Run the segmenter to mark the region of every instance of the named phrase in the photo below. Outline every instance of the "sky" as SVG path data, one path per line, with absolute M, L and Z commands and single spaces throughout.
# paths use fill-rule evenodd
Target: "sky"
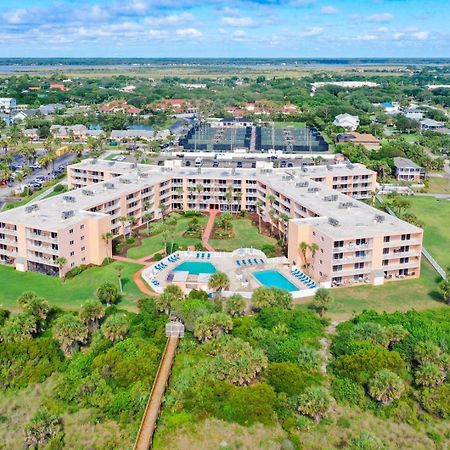
M 237 0 L 230 2 L 217 0 L 0 0 L 0 57 L 267 57 L 295 58 L 340 57 L 450 57 L 450 0 Z

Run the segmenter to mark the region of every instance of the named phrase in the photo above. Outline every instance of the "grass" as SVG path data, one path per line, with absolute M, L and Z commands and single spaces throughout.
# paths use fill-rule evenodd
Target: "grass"
M 90 268 L 77 276 L 64 282 L 57 278 L 44 275 L 33 272 L 20 272 L 10 267 L 0 266 L 0 307 L 11 309 L 17 309 L 16 299 L 24 291 L 33 291 L 47 299 L 51 305 L 67 309 L 78 309 L 85 300 L 95 297 L 96 290 L 99 285 L 107 281 L 117 283 L 117 273 L 115 269 L 118 265 L 123 266 L 122 279 L 124 293 L 119 306 L 129 309 L 134 309 L 134 302 L 143 296 L 131 276 L 143 266 L 138 264 L 122 263 L 115 262 L 107 266 Z
M 251 247 L 260 249 L 266 244 L 277 246 L 276 238 L 265 236 L 259 233 L 257 226 L 253 225 L 250 219 L 236 218 L 232 222 L 235 237 L 230 239 L 210 239 L 209 242 L 216 250 L 225 251 L 232 251 L 242 247 Z
M 440 177 L 438 176 L 430 176 L 428 179 L 429 185 L 429 189 L 428 187 L 427 193 L 436 194 L 450 194 L 450 178 L 445 176 Z
M 41 189 L 34 191 L 31 195 L 24 197 L 20 197 L 20 200 L 16 201 L 8 202 L 5 205 L 4 209 L 5 211 L 17 207 L 25 205 L 34 199 L 41 194 L 49 189 L 53 186 L 57 185 L 61 181 L 60 179 L 56 179 L 46 183 L 45 184 Z M 49 194 L 46 198 L 51 196 Z M 55 195 L 59 193 L 61 192 L 54 194 Z
M 139 259 L 163 250 L 164 246 L 163 234 L 161 233 L 150 237 L 142 239 L 142 244 L 139 246 L 130 248 L 127 253 L 127 257 L 135 259 Z M 189 222 L 193 219 L 190 217 L 183 217 L 178 219 L 173 232 L 174 234 L 174 242 L 180 246 L 185 247 L 201 243 L 201 239 L 186 237 L 182 236 L 188 227 Z M 200 225 L 205 226 L 208 220 L 207 216 L 199 216 L 198 219 Z
M 274 122 L 275 129 L 276 128 L 283 128 L 291 126 L 297 128 L 304 128 L 306 127 L 306 123 L 304 122 L 294 122 L 289 121 L 285 122 Z
M 411 204 L 410 212 L 416 215 L 424 224 L 424 245 L 432 255 L 444 268 L 450 265 L 450 238 L 449 229 L 450 207 L 450 201 L 443 199 L 437 199 L 433 197 L 417 196 L 408 198 Z

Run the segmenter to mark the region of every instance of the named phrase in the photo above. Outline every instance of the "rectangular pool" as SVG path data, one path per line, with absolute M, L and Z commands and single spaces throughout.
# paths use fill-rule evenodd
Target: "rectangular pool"
M 274 270 L 264 270 L 262 271 L 253 272 L 253 274 L 258 281 L 260 283 L 264 286 L 269 287 L 274 287 L 286 290 L 290 292 L 301 290 L 291 282 L 282 274 L 278 271 Z
M 187 261 L 182 263 L 173 269 L 173 271 L 187 271 L 190 275 L 209 274 L 214 274 L 217 270 L 214 265 L 209 262 Z

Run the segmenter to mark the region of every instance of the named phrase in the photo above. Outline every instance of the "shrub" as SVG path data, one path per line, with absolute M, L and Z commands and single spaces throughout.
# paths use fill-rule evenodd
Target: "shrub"
M 298 398 L 298 411 L 302 414 L 312 418 L 316 423 L 320 423 L 321 420 L 328 415 L 334 402 L 334 400 L 325 388 L 318 386 L 309 388 L 302 394 Z
M 274 389 L 276 393 L 285 392 L 290 397 L 296 396 L 303 392 L 308 387 L 316 383 L 317 381 L 314 375 L 300 369 L 297 365 L 292 362 L 277 362 L 273 363 L 270 363 L 266 371 L 266 378 L 268 382 Z
M 56 184 L 53 189 L 54 192 L 61 192 L 66 191 L 66 187 L 64 185 L 60 184 Z
M 303 369 L 315 371 L 319 369 L 322 359 L 320 353 L 312 347 L 306 345 L 302 345 L 299 349 L 298 356 L 298 363 Z
M 276 249 L 274 245 L 268 244 L 266 244 L 262 246 L 261 249 L 265 254 L 268 258 L 276 256 Z
M 65 278 L 68 279 L 74 278 L 76 276 L 80 274 L 89 268 L 91 266 L 82 264 L 82 265 L 74 267 L 65 274 Z
M 163 259 L 163 255 L 159 253 L 156 253 L 153 255 L 153 259 L 156 261 L 161 261 L 159 260 Z
M 274 410 L 276 402 L 276 395 L 271 386 L 264 383 L 246 387 L 234 388 L 224 402 L 222 407 L 224 420 L 235 422 L 247 426 L 258 422 L 267 425 L 273 424 L 275 417 Z
M 388 448 L 383 441 L 375 435 L 367 431 L 363 431 L 357 437 L 353 439 L 348 447 L 347 446 L 348 450 L 383 450 Z
M 367 398 L 364 391 L 363 387 L 354 381 L 348 378 L 335 378 L 332 383 L 331 386 L 333 396 L 338 403 L 351 405 L 352 406 L 357 406 L 363 408 L 367 403 Z
M 390 351 L 380 347 L 376 347 L 365 350 L 360 350 L 350 355 L 346 355 L 338 357 L 334 365 L 334 370 L 336 374 L 342 378 L 348 378 L 361 384 L 365 384 L 372 379 L 375 373 L 383 369 L 388 369 L 395 373 L 402 373 L 405 369 L 405 363 L 397 351 Z
M 111 258 L 107 257 L 102 261 L 102 266 L 106 266 L 111 264 L 115 261 Z
M 446 384 L 441 386 L 429 389 L 424 389 L 420 395 L 420 401 L 424 409 L 434 415 L 439 416 L 444 419 L 450 419 L 450 384 Z

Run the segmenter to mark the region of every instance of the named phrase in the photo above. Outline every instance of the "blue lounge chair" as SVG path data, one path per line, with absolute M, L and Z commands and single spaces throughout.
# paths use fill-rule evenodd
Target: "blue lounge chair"
M 196 253 L 196 257 L 197 259 L 200 258 L 200 254 L 198 253 Z
M 253 261 L 255 264 L 259 264 L 259 261 L 255 258 L 254 257 Z
M 241 266 L 241 264 L 239 260 L 236 260 L 236 262 L 237 266 Z
M 211 257 L 211 253 L 208 253 L 207 256 L 208 259 L 212 258 Z
M 245 260 L 242 260 L 241 262 L 245 267 L 247 264 Z
M 251 259 L 247 259 L 249 260 L 247 261 L 249 265 L 252 265 L 253 263 Z
M 261 264 L 265 264 L 265 261 L 262 259 L 259 260 Z

